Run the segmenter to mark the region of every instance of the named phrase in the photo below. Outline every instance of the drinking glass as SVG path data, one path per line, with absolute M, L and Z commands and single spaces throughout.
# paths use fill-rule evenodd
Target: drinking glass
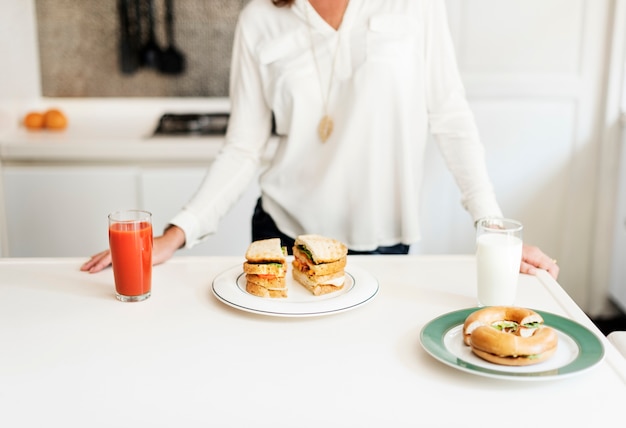
M 516 220 L 503 218 L 485 218 L 478 221 L 476 227 L 477 298 L 479 306 L 510 306 L 514 304 L 516 298 L 522 252 L 522 241 L 523 224 Z
M 151 213 L 139 210 L 125 210 L 111 213 L 108 217 L 109 227 L 109 243 L 112 260 L 112 265 L 115 281 L 116 299 L 125 302 L 134 302 L 146 300 L 151 294 L 152 256 L 153 238 Z

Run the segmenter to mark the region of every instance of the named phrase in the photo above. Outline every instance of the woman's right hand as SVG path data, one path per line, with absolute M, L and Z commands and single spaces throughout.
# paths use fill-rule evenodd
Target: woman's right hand
M 170 259 L 178 249 L 184 245 L 185 241 L 185 235 L 183 231 L 176 226 L 171 226 L 165 230 L 163 235 L 154 238 L 153 247 L 153 252 L 152 256 L 154 265 L 162 263 Z M 95 273 L 100 271 L 111 265 L 111 256 L 110 251 L 108 249 L 94 255 L 80 267 L 81 271 L 85 271 L 91 273 Z
M 110 250 L 106 250 L 101 252 L 94 255 L 86 262 L 80 267 L 81 271 L 86 271 L 90 273 L 95 273 L 100 271 L 107 267 L 111 264 L 111 259 Z

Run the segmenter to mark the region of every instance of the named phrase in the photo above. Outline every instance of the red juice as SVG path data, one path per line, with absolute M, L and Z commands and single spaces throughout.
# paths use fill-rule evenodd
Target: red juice
M 147 221 L 139 222 L 122 222 L 109 224 L 109 242 L 112 259 L 112 266 L 115 279 L 115 286 L 118 294 L 124 296 L 142 296 L 151 291 L 152 256 L 153 236 L 151 223 Z

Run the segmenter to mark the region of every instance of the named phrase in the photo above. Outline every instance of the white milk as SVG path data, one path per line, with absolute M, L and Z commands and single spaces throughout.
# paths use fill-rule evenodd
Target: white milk
M 515 300 L 522 253 L 522 240 L 518 237 L 501 234 L 488 234 L 478 235 L 476 252 L 477 268 L 478 302 L 480 306 L 513 305 Z

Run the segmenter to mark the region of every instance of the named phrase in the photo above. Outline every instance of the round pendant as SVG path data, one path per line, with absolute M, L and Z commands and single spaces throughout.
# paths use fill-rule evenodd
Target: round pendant
M 332 133 L 333 131 L 334 123 L 332 119 L 328 115 L 324 115 L 320 121 L 318 128 L 318 133 L 320 138 L 322 142 L 326 142 Z

